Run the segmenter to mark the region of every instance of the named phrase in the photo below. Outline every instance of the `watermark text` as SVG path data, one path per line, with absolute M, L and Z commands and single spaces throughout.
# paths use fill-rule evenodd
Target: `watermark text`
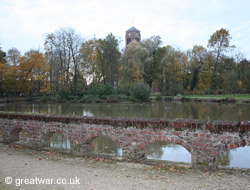
M 79 185 L 80 183 L 79 179 L 78 177 L 70 178 L 71 179 L 59 178 L 55 179 L 51 178 L 37 178 L 39 177 L 31 178 L 15 178 L 15 179 L 11 177 L 5 177 L 5 183 L 8 184 L 14 184 L 15 186 L 26 185 L 53 185 L 51 184 L 58 185 L 56 184 L 61 185 Z

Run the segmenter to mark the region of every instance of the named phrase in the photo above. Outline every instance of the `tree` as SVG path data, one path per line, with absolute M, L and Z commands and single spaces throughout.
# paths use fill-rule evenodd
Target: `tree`
M 249 61 L 245 59 L 244 60 L 240 62 L 237 66 L 238 76 L 239 74 L 240 85 L 241 83 L 240 87 L 241 87 L 240 89 L 244 92 L 245 92 L 249 93 L 250 91 L 250 61 Z
M 16 96 L 20 93 L 32 94 L 34 92 L 37 94 L 47 92 L 51 89 L 49 89 L 48 76 L 49 66 L 47 63 L 43 54 L 37 51 L 31 50 L 24 55 L 19 57 L 18 61 L 12 64 L 8 64 L 0 67 L 1 79 L 2 83 L 1 88 L 7 95 Z
M 230 71 L 225 73 L 223 86 L 227 93 L 236 93 L 238 89 L 238 74 L 233 70 Z
M 18 82 L 17 78 L 18 78 L 17 74 L 18 70 L 17 66 L 10 66 L 6 65 L 1 67 L 2 74 L 1 77 L 1 87 L 2 93 L 6 93 L 6 95 L 11 96 L 16 96 L 17 94 Z
M 160 64 L 160 73 L 158 76 L 158 83 L 160 88 L 162 92 L 162 94 L 175 95 L 178 93 L 182 93 L 183 89 L 182 70 L 183 59 L 183 55 L 181 52 L 177 51 L 172 47 L 171 46 L 167 46 L 161 49 L 162 58 Z
M 138 82 L 143 82 L 144 68 L 145 59 L 147 58 L 149 54 L 148 50 L 135 40 L 128 44 L 128 45 L 122 57 L 122 66 L 121 70 L 122 80 L 121 82 L 126 88 L 131 85 Z
M 4 65 L 6 61 L 5 60 L 6 53 L 3 51 L 2 50 L 0 45 L 0 96 L 4 95 L 3 94 L 3 90 L 2 87 L 3 79 L 4 69 L 5 65 Z
M 159 49 L 162 42 L 160 36 L 153 36 L 149 38 L 144 40 L 141 42 L 142 46 L 146 48 L 147 49 L 149 53 L 143 64 L 144 64 L 144 68 L 143 75 L 144 80 L 151 88 L 153 82 L 156 78 L 157 73 L 158 69 L 158 63 L 154 61 L 157 60 L 154 58 L 156 55 L 157 50 Z
M 18 61 L 21 56 L 21 54 L 19 50 L 15 48 L 12 48 L 8 50 L 7 57 L 7 61 L 9 65 L 17 65 Z
M 118 48 L 119 44 L 118 39 L 111 33 L 107 35 L 105 39 L 101 39 L 99 40 L 99 44 L 97 50 L 97 61 L 100 66 L 101 75 L 102 75 L 103 84 L 110 84 L 113 86 L 118 82 L 119 74 L 119 70 L 120 66 L 119 62 L 121 54 Z
M 81 50 L 81 55 L 83 71 L 88 77 L 90 81 L 91 79 L 93 84 L 98 83 L 102 80 L 101 66 L 99 62 L 97 60 L 97 50 L 99 47 L 99 40 L 93 39 L 92 39 L 83 43 L 80 52 Z
M 5 57 L 6 57 L 6 53 L 3 51 L 2 50 L 0 46 L 0 64 L 4 64 L 6 62 Z
M 162 59 L 166 56 L 168 49 L 168 47 L 171 47 L 169 46 L 165 47 L 162 47 L 158 48 L 156 52 L 154 57 L 155 71 L 155 79 L 156 83 L 159 87 L 162 93 L 163 96 L 165 89 L 165 87 L 164 89 L 165 85 L 165 78 L 166 80 L 165 76 L 164 65 L 162 61 Z
M 204 65 L 206 60 L 205 60 L 207 56 L 207 50 L 202 46 L 195 45 L 191 51 L 191 79 L 190 90 L 193 91 L 197 85 L 198 83 L 199 75 L 201 67 Z
M 218 30 L 214 33 L 213 33 L 208 42 L 208 48 L 210 48 L 213 54 L 215 59 L 214 64 L 214 72 L 212 78 L 212 89 L 214 89 L 215 90 L 218 86 L 219 81 L 221 77 L 219 72 L 218 70 L 218 66 L 221 61 L 221 57 L 222 59 L 225 55 L 225 53 L 231 51 L 235 46 L 230 44 L 230 40 L 233 38 L 230 35 L 228 30 L 221 28 L 223 29 Z
M 37 82 L 37 86 L 33 86 L 33 91 L 35 87 L 36 88 L 37 88 L 38 93 L 42 92 L 41 93 L 47 92 L 51 89 L 49 89 L 48 78 L 49 65 L 47 65 L 47 63 L 43 54 L 37 51 L 33 51 L 31 50 L 19 59 L 19 63 L 18 70 L 17 78 L 18 82 L 17 87 L 17 92 L 26 92 L 27 94 L 31 91 L 32 87 L 32 82 L 36 81 Z
M 214 33 L 213 33 L 208 42 L 208 48 L 212 48 L 211 49 L 215 56 L 216 60 L 215 65 L 215 69 L 213 70 L 217 71 L 218 63 L 219 63 L 219 59 L 223 56 L 225 52 L 227 52 L 231 50 L 236 47 L 234 45 L 230 45 L 230 41 L 232 38 L 230 35 L 228 30 L 221 28 L 223 29 L 218 30 Z
M 80 35 L 76 33 L 74 29 L 70 28 L 61 28 L 61 29 L 52 34 L 48 34 L 46 37 L 44 45 L 45 45 L 46 54 L 48 61 L 50 65 L 50 81 L 54 92 L 61 88 L 65 87 L 69 90 L 71 84 L 73 83 L 74 93 L 76 97 L 77 93 L 78 80 L 82 77 L 81 73 L 80 54 L 80 50 L 83 41 Z
M 72 29 L 68 29 L 67 33 L 66 31 L 67 40 L 68 44 L 69 52 L 71 55 L 71 57 L 73 65 L 73 69 L 71 73 L 72 77 L 73 75 L 74 89 L 74 93 L 76 97 L 77 95 L 77 86 L 78 80 L 80 77 L 80 49 L 82 44 L 82 40 L 79 34 L 76 34 L 74 30 Z

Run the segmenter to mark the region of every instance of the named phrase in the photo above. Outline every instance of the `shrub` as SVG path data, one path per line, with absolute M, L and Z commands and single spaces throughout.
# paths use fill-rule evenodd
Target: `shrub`
M 85 96 L 82 97 L 80 101 L 82 103 L 86 103 L 89 97 L 85 95 Z
M 138 84 L 134 84 L 129 90 L 130 95 L 135 98 L 139 100 L 146 101 L 148 101 L 150 97 L 151 93 L 151 89 L 150 88 L 147 84 L 143 83 L 136 83 Z
M 124 95 L 120 95 L 119 94 L 118 99 L 123 100 L 130 100 L 130 96 Z
M 95 101 L 90 97 L 89 97 L 86 102 L 87 103 L 93 103 Z
M 157 100 L 155 101 L 161 101 L 162 100 L 162 96 L 158 95 L 158 97 L 157 95 L 155 99 Z
M 68 100 L 78 100 L 80 98 L 78 96 L 70 95 L 68 96 Z
M 67 100 L 68 99 L 68 95 L 67 91 L 63 88 L 58 91 L 59 99 L 60 100 Z
M 103 103 L 105 101 L 103 100 L 98 98 L 94 100 L 96 101 L 94 102 L 99 103 Z
M 118 103 L 120 101 L 115 97 L 111 97 L 113 98 L 109 98 L 107 101 L 107 103 Z
M 98 98 L 105 99 L 106 99 L 108 95 L 113 94 L 114 94 L 114 90 L 112 86 L 109 84 L 105 84 L 107 85 L 97 85 L 88 87 L 85 93 L 85 94 L 93 96 Z

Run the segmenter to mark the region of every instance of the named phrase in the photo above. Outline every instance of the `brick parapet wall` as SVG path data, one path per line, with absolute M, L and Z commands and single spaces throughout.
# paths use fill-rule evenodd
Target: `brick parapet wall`
M 228 132 L 250 132 L 250 121 L 230 121 L 208 120 L 203 120 L 181 119 L 147 119 L 125 118 L 120 118 L 98 117 L 88 117 L 86 116 L 82 117 L 74 116 L 56 115 L 34 114 L 10 113 L 0 113 L 0 118 L 12 119 L 21 120 L 28 120 L 50 122 L 73 123 L 79 124 L 84 123 L 88 124 L 105 125 L 109 125 L 115 127 L 131 127 L 131 126 L 142 129 L 147 128 L 151 128 L 155 129 L 160 128 L 173 128 L 177 131 L 181 131 L 186 129 L 193 130 L 206 129 L 213 133 Z

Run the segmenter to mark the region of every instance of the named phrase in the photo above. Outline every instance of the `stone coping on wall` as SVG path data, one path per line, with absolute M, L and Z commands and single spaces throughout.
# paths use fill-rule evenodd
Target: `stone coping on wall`
M 250 121 L 236 121 L 214 120 L 205 120 L 183 119 L 163 119 L 151 118 L 147 119 L 139 118 L 107 117 L 85 116 L 61 115 L 55 115 L 32 113 L 20 113 L 0 112 L 0 118 L 22 120 L 30 120 L 48 122 L 74 123 L 80 124 L 83 123 L 101 125 L 110 125 L 116 127 L 135 127 L 143 129 L 144 128 L 155 128 L 153 129 L 161 128 L 165 128 L 170 127 L 180 131 L 187 129 L 193 130 L 200 129 L 207 129 L 213 132 L 227 131 L 230 132 L 250 132 Z

